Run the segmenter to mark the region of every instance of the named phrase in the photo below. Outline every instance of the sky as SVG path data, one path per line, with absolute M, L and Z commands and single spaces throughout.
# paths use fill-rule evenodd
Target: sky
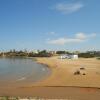
M 100 40 L 100 0 L 0 0 L 0 51 L 13 49 L 22 50 L 24 49 L 31 50 L 35 49 L 36 51 L 37 49 L 44 50 L 42 49 L 53 50 L 79 50 L 83 51 L 88 50 L 100 50 L 100 44 L 99 46 Z

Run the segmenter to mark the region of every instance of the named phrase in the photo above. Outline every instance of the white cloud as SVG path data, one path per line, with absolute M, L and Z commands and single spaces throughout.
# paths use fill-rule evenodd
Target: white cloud
M 92 38 L 96 36 L 96 33 L 94 33 L 87 35 L 86 34 L 81 32 L 82 33 L 77 33 L 76 36 L 77 39 L 84 39 L 82 40 Z
M 79 33 L 75 34 L 75 37 L 71 38 L 60 38 L 52 40 L 50 38 L 47 42 L 48 44 L 52 44 L 59 45 L 64 45 L 68 43 L 78 43 L 83 42 L 87 40 L 96 36 L 96 34 L 95 33 L 87 35 L 83 33 Z
M 77 39 L 86 39 L 88 37 L 83 33 L 77 33 L 76 36 Z
M 54 40 L 50 40 L 46 43 L 58 45 L 63 45 L 67 43 L 80 42 L 81 42 L 83 41 L 79 39 L 75 39 L 71 38 L 73 39 L 69 38 L 59 38 Z
M 55 5 L 56 6 L 52 8 L 63 13 L 66 14 L 72 13 L 77 11 L 84 7 L 84 5 L 82 3 L 78 2 L 74 3 L 69 3 L 71 4 L 65 3 L 59 3 Z

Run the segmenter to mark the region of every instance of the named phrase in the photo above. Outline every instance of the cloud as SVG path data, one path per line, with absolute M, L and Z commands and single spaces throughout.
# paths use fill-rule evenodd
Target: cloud
M 92 38 L 96 36 L 96 33 L 94 33 L 87 35 L 84 33 L 77 33 L 76 36 L 77 39 L 83 39 L 81 40 Z
M 73 39 L 69 38 L 59 38 L 54 40 L 50 40 L 46 43 L 58 45 L 63 45 L 67 43 L 72 43 L 75 42 L 73 43 L 77 42 L 81 42 L 83 41 L 79 39 L 75 39 L 71 38 Z
M 88 36 L 83 33 L 77 33 L 76 36 L 77 39 L 83 39 L 81 40 L 88 38 L 86 37 Z
M 62 38 L 55 39 L 53 40 L 50 39 L 46 42 L 49 44 L 62 45 L 64 45 L 70 43 L 80 43 L 85 41 L 96 36 L 96 34 L 95 33 L 87 35 L 83 33 L 79 33 L 75 34 L 75 37 L 73 38 L 64 38 L 66 37 Z
M 77 3 L 69 3 L 71 4 L 65 3 L 59 3 L 57 4 L 52 8 L 64 14 L 68 14 L 78 11 L 85 6 L 81 3 L 79 2 L 75 2 Z

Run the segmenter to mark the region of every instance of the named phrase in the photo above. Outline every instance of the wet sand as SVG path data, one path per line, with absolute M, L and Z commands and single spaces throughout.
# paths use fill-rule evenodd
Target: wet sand
M 5 96 L 3 95 L 10 96 L 25 97 L 30 97 L 28 96 L 32 97 L 35 97 L 43 99 L 59 99 L 74 100 L 100 100 L 100 89 L 92 88 L 87 88 L 71 87 L 31 87 L 29 88 L 15 88 L 1 89 L 0 87 L 0 95 L 3 96 L 1 95 Z

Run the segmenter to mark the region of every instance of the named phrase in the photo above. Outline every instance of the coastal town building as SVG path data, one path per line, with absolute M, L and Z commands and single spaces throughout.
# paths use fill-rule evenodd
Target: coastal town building
M 64 54 L 66 55 L 61 55 L 60 58 L 63 59 L 78 59 L 78 55 L 74 54 Z
M 56 53 L 56 51 L 48 51 L 48 53 L 55 55 Z

